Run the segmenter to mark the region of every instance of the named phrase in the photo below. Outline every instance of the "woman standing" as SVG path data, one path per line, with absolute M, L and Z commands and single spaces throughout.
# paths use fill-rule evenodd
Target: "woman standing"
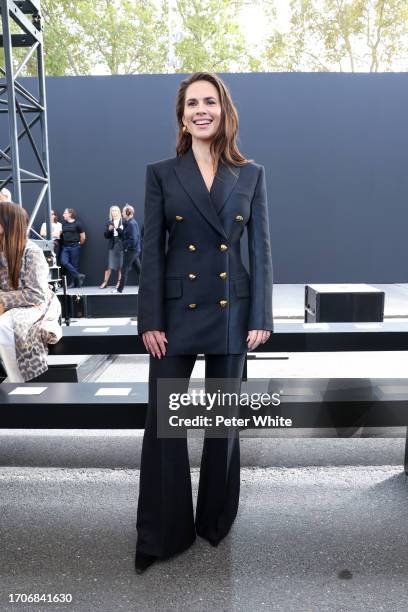
M 101 290 L 107 287 L 112 270 L 116 270 L 118 274 L 117 277 L 116 288 L 118 288 L 121 280 L 121 271 L 123 264 L 123 249 L 122 242 L 120 238 L 120 233 L 123 229 L 123 223 L 121 211 L 118 206 L 110 206 L 109 219 L 106 224 L 104 235 L 109 242 L 108 267 L 105 271 L 104 280 L 100 286 Z
M 60 248 L 60 241 L 62 229 L 62 225 L 60 221 L 57 213 L 53 210 L 51 210 L 52 227 L 51 228 L 51 237 L 53 241 L 54 247 L 54 251 L 57 262 L 59 262 Z M 47 232 L 46 221 L 41 226 L 40 233 L 41 237 L 46 238 L 47 236 Z
M 54 295 L 48 284 L 49 268 L 42 250 L 27 239 L 28 217 L 26 211 L 17 204 L 9 203 L 0 203 L 0 353 L 8 378 L 8 382 L 20 382 L 32 380 L 47 370 L 47 338 L 44 332 L 44 321 L 50 308 Z
M 176 111 L 179 129 L 176 157 L 148 165 L 146 181 L 144 245 L 138 303 L 138 330 L 150 355 L 148 412 L 143 442 L 137 522 L 138 537 L 135 560 L 136 570 L 139 574 L 156 560 L 171 556 L 191 546 L 198 534 L 215 546 L 227 535 L 238 510 L 240 479 L 240 454 L 238 433 L 224 438 L 205 437 L 201 464 L 196 513 L 194 520 L 189 464 L 186 438 L 158 438 L 157 433 L 157 381 L 163 377 L 188 381 L 177 385 L 177 391 L 186 390 L 198 353 L 205 354 L 206 391 L 208 379 L 235 379 L 235 387 L 227 390 L 239 393 L 246 353 L 267 340 L 273 330 L 272 309 L 272 265 L 264 168 L 244 158 L 237 147 L 238 115 L 227 88 L 218 76 L 201 71 L 182 81 L 178 93 Z M 247 227 L 250 276 L 241 261 L 240 240 Z

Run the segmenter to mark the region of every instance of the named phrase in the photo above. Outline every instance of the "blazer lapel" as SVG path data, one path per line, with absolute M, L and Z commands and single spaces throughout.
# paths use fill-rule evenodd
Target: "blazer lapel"
M 184 189 L 190 197 L 193 203 L 208 223 L 219 233 L 226 239 L 227 236 L 220 219 L 218 215 L 211 196 L 215 182 L 217 177 L 214 178 L 213 185 L 209 193 L 200 170 L 196 161 L 191 147 L 184 155 L 180 156 L 174 169 Z M 220 170 L 221 164 L 218 165 Z
M 239 177 L 240 169 L 238 166 L 230 167 L 220 161 L 218 167 L 217 173 L 214 179 L 211 189 L 211 197 L 217 213 L 219 215 L 224 207 L 226 202 Z

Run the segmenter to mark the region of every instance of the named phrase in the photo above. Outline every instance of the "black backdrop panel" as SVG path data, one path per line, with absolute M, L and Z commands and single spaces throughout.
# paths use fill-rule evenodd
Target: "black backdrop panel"
M 408 282 L 408 77 L 407 73 L 360 74 L 322 73 L 224 74 L 240 113 L 240 144 L 243 154 L 266 166 L 275 283 L 367 282 L 372 283 Z M 103 236 L 104 221 L 110 204 L 129 202 L 136 206 L 138 222 L 143 221 L 144 178 L 146 163 L 175 155 L 175 97 L 182 75 L 142 75 L 132 76 L 47 77 L 48 113 L 53 207 L 60 212 L 67 206 L 77 207 L 89 240 L 83 250 L 81 268 L 87 275 L 87 284 L 100 284 L 107 257 L 107 246 Z M 24 204 L 29 210 L 33 198 L 26 197 Z M 30 88 L 33 82 L 28 78 L 25 84 Z

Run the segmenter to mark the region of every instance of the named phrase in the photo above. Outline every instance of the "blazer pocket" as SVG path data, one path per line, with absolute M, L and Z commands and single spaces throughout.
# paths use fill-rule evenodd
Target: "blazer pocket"
M 182 297 L 182 279 L 178 278 L 165 278 L 165 298 L 168 299 L 174 298 L 178 298 Z
M 234 281 L 235 292 L 238 298 L 239 297 L 243 297 L 241 298 L 250 297 L 250 283 L 248 278 L 242 278 Z

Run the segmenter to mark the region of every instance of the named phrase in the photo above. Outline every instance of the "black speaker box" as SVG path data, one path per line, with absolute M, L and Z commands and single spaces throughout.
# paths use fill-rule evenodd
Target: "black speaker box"
M 385 296 L 384 292 L 369 285 L 363 284 L 315 284 L 305 286 L 305 322 L 382 322 L 384 314 L 384 302 Z

